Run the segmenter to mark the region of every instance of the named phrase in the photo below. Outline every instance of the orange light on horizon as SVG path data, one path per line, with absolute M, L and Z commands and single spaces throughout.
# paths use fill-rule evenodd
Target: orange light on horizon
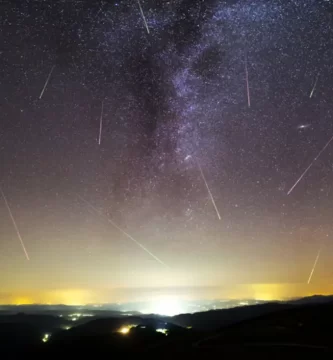
M 198 295 L 196 299 L 207 298 L 207 293 L 211 298 L 218 299 L 242 300 L 251 299 L 267 301 L 274 300 L 285 300 L 297 297 L 303 297 L 315 295 L 328 295 L 333 293 L 333 286 L 329 283 L 315 283 L 307 284 L 306 281 L 303 283 L 272 283 L 234 284 L 218 288 L 213 293 L 209 293 L 203 288 L 198 288 Z M 4 289 L 2 298 L 0 296 L 0 304 L 7 305 L 31 305 L 38 304 L 57 305 L 61 304 L 75 306 L 81 306 L 87 304 L 94 304 L 113 303 L 119 294 L 115 291 L 111 299 L 104 290 L 90 289 L 74 289 L 60 289 L 56 290 L 42 289 Z M 185 300 L 174 295 L 163 295 L 153 296 L 149 293 L 144 297 L 145 303 L 144 308 L 138 310 L 144 312 L 172 315 L 183 312 L 185 308 L 182 303 Z M 136 300 L 141 300 L 142 296 L 139 288 L 137 296 L 133 295 Z M 124 298 L 124 302 L 130 301 L 130 299 Z M 189 300 L 194 300 L 189 296 Z
M 130 331 L 130 327 L 123 327 L 119 330 L 119 334 L 120 333 L 124 335 L 128 334 Z
M 13 301 L 13 305 L 18 305 L 16 306 L 25 305 L 30 305 L 34 304 L 34 303 L 31 298 L 27 297 L 19 297 L 17 298 Z

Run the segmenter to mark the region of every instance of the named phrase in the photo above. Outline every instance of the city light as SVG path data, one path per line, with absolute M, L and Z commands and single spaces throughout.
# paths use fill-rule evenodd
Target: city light
M 163 333 L 161 334 L 167 335 L 168 330 L 164 328 L 160 328 L 156 329 L 156 332 Z
M 73 313 L 75 314 L 71 314 L 68 316 L 72 318 L 73 317 L 77 318 L 81 316 L 81 314 L 79 313 Z
M 184 311 L 182 302 L 181 302 L 179 298 L 171 296 L 162 296 L 154 300 L 149 307 L 143 311 L 141 312 L 148 313 L 152 313 L 161 315 L 172 316 L 182 313 Z
M 94 314 L 86 313 L 72 313 L 74 314 L 69 314 L 68 317 L 73 321 L 75 321 L 79 319 L 79 318 L 86 317 L 92 317 L 93 315 Z
M 247 301 L 243 301 L 239 302 L 240 307 L 241 306 L 245 306 L 249 305 L 249 302 Z
M 122 334 L 125 335 L 129 333 L 131 328 L 135 327 L 137 326 L 132 324 L 130 325 L 126 325 L 121 327 L 117 332 Z
M 128 334 L 130 330 L 130 328 L 128 327 L 123 327 L 119 330 L 119 334 L 120 333 L 124 335 Z
M 45 343 L 49 340 L 50 336 L 50 334 L 44 334 L 43 338 L 42 339 L 43 342 Z

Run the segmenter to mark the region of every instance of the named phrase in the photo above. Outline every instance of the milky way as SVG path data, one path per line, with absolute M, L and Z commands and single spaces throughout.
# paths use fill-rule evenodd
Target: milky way
M 327 235 L 332 233 L 332 148 L 328 147 L 316 163 L 316 171 L 309 172 L 288 197 L 287 191 L 333 133 L 332 110 L 333 31 L 331 2 L 318 0 L 290 1 L 140 0 L 141 14 L 137 1 L 86 2 L 85 1 L 5 2 L 2 6 L 2 23 L 0 55 L 1 126 L 0 130 L 1 186 L 9 198 L 35 265 L 28 271 L 11 266 L 21 256 L 19 246 L 15 243 L 5 207 L 1 207 L 0 271 L 3 281 L 9 281 L 15 274 L 28 284 L 42 284 L 48 272 L 56 285 L 65 279 L 62 272 L 69 272 L 68 282 L 90 287 L 94 276 L 104 284 L 147 286 L 152 281 L 143 275 L 161 271 L 158 263 L 128 242 L 123 242 L 118 232 L 100 220 L 96 214 L 85 212 L 74 194 L 79 194 L 110 217 L 125 231 L 133 234 L 179 274 L 173 285 L 240 283 L 304 282 L 313 250 L 321 240 L 312 231 L 322 225 Z M 199 159 L 221 218 L 217 217 L 196 164 L 190 157 Z M 333 266 L 329 265 L 316 273 L 316 279 L 326 280 Z M 306 228 L 308 243 L 299 245 L 298 234 L 301 226 Z M 326 259 L 323 253 L 320 261 L 331 265 L 332 252 L 328 245 Z M 246 87 L 245 58 L 248 71 L 249 92 Z M 51 272 L 51 267 L 60 269 L 58 276 Z M 169 285 L 164 277 L 155 282 Z

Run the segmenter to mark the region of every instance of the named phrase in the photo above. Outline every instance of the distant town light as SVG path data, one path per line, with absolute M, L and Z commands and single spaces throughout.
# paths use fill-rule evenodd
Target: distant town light
M 154 302 L 148 308 L 141 312 L 148 313 L 152 313 L 161 315 L 172 316 L 179 314 L 183 312 L 183 308 L 181 300 L 179 298 L 172 296 L 163 296 L 154 300 Z
M 131 325 L 126 325 L 122 327 L 118 330 L 118 332 L 124 335 L 128 334 L 131 328 L 136 327 L 136 325 L 130 324 Z
M 120 333 L 124 335 L 128 334 L 130 330 L 130 328 L 128 327 L 123 327 L 119 330 L 119 334 Z
M 159 332 L 165 335 L 167 335 L 167 332 L 168 330 L 164 328 L 159 328 L 155 330 L 157 331 L 155 332 Z
M 79 313 L 73 313 L 75 314 L 70 314 L 69 317 L 76 317 L 76 318 L 81 316 L 83 314 Z
M 248 301 L 241 301 L 243 302 L 239 302 L 239 305 L 243 306 L 248 305 L 249 305 Z
M 42 339 L 43 342 L 45 343 L 49 340 L 50 336 L 50 334 L 44 334 L 43 338 Z

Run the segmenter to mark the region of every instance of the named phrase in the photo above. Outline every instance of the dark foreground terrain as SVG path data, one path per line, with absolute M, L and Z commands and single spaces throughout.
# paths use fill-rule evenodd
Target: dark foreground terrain
M 21 314 L 0 316 L 0 359 L 14 359 L 32 355 L 34 359 L 70 359 L 89 356 L 106 357 L 140 355 L 151 358 L 202 359 L 211 356 L 243 357 L 247 356 L 258 359 L 274 359 L 302 357 L 302 358 L 333 359 L 333 302 L 318 304 L 269 304 L 243 307 L 225 310 L 218 310 L 193 314 L 185 314 L 170 318 L 133 316 L 90 319 L 70 327 L 66 321 L 59 317 L 47 315 L 29 315 Z

